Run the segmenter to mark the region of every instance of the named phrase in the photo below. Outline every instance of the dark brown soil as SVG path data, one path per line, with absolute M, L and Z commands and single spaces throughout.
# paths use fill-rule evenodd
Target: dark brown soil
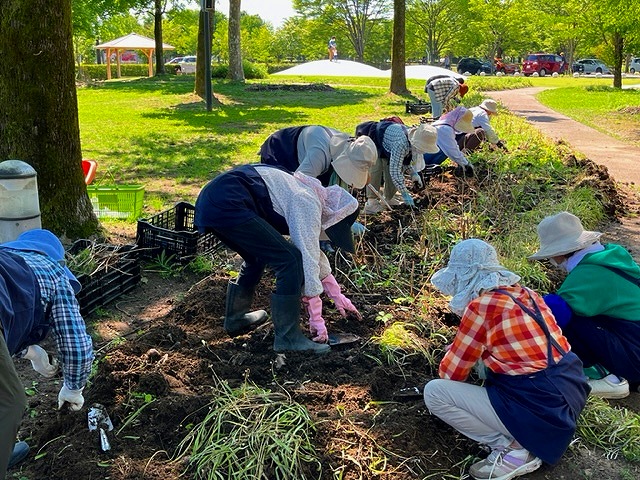
M 483 455 L 480 448 L 428 413 L 420 398 L 399 399 L 394 395 L 403 387 L 423 384 L 434 376 L 433 363 L 418 355 L 407 355 L 402 362 L 387 363 L 371 339 L 382 332 L 385 324 L 378 319 L 380 311 L 392 314 L 394 321 L 422 324 L 425 344 L 439 359 L 441 343 L 428 341 L 428 325 L 449 325 L 451 333 L 456 324 L 446 313 L 446 304 L 436 302 L 422 312 L 395 300 L 398 296 L 392 285 L 363 290 L 345 280 L 346 259 L 335 255 L 331 258 L 338 279 L 363 316 L 363 320 L 343 319 L 325 301 L 324 316 L 331 332 L 352 332 L 362 337 L 356 345 L 336 347 L 327 355 L 286 354 L 283 366 L 272 349 L 273 329 L 270 323 L 249 335 L 231 339 L 222 331 L 227 277 L 219 274 L 204 278 L 185 272 L 178 278 L 164 279 L 148 272 L 138 288 L 89 320 L 96 337 L 97 370 L 85 392 L 86 408 L 97 402 L 105 406 L 116 428 L 108 434 L 112 449 L 102 453 L 97 435 L 87 429 L 87 408 L 78 413 L 56 411 L 59 382 L 40 379 L 27 362 L 18 362 L 25 386 L 35 390 L 19 435 L 33 446 L 30 458 L 10 473 L 11 478 L 60 480 L 91 479 L 131 480 L 136 479 L 177 479 L 185 470 L 185 461 L 170 461 L 188 430 L 186 426 L 202 420 L 220 377 L 236 387 L 247 381 L 273 391 L 286 391 L 292 399 L 306 406 L 317 426 L 314 443 L 322 460 L 322 472 L 309 471 L 309 478 L 356 480 L 385 479 L 462 478 L 475 456 Z M 572 448 L 557 467 L 544 466 L 527 479 L 640 478 L 640 469 L 620 459 L 607 459 L 599 452 L 578 446 Z M 410 210 L 401 206 L 395 211 L 367 219 L 368 229 L 358 254 L 367 259 L 393 248 L 401 234 L 404 241 L 420 241 L 420 231 Z M 462 184 L 448 173 L 430 183 L 429 195 L 422 194 L 417 204 L 424 208 L 436 200 L 449 199 L 453 206 Z M 254 307 L 268 310 L 272 278 L 266 277 L 260 286 Z M 640 412 L 639 393 L 617 403 Z M 420 269 L 420 258 L 403 259 L 415 269 Z M 614 215 L 623 205 L 612 201 Z M 417 295 L 424 286 L 416 285 L 412 295 Z M 155 400 L 146 405 L 142 393 Z M 637 204 L 631 199 L 631 210 L 637 212 Z M 181 478 L 197 478 L 189 471 Z M 628 238 L 623 231 L 617 241 Z

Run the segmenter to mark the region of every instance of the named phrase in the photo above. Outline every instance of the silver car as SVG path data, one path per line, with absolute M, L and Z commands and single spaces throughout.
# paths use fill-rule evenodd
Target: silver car
M 640 58 L 636 57 L 637 58 L 632 58 L 630 63 L 629 64 L 629 71 L 631 74 L 635 74 L 636 72 L 640 72 Z
M 605 63 L 600 60 L 596 59 L 579 59 L 574 63 L 583 67 L 578 70 L 586 74 L 596 73 L 605 74 L 612 74 L 609 68 Z

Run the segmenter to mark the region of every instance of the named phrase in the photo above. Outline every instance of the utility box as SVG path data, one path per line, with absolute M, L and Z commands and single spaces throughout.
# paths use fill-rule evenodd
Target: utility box
M 16 240 L 21 233 L 29 230 L 41 228 L 41 215 L 39 204 L 37 181 L 37 172 L 28 164 L 19 160 L 8 160 L 0 163 L 0 243 Z

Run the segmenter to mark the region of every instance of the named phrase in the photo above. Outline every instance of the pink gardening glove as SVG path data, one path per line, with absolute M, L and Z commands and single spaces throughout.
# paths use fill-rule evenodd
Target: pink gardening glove
M 346 313 L 350 312 L 356 316 L 360 320 L 363 318 L 351 301 L 341 293 L 341 289 L 333 275 L 331 273 L 321 281 L 326 295 L 334 301 L 336 308 L 343 317 L 346 317 Z
M 322 302 L 319 295 L 312 297 L 302 297 L 302 300 L 306 308 L 309 315 L 309 321 L 310 331 L 314 341 L 321 343 L 326 343 L 328 340 L 328 334 L 324 320 L 322 316 Z

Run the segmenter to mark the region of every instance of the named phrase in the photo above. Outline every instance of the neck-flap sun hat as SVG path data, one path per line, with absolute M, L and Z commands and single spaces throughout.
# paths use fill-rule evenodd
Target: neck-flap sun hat
M 17 250 L 37 252 L 48 256 L 55 262 L 61 265 L 76 295 L 81 289 L 81 285 L 75 276 L 64 263 L 65 257 L 65 251 L 63 246 L 58 237 L 48 230 L 42 229 L 34 229 L 23 232 L 16 240 L 0 244 L 0 248 L 9 248 Z
M 433 124 L 436 125 L 448 125 L 454 128 L 456 131 L 466 133 L 473 133 L 475 130 L 472 123 L 473 117 L 473 113 L 465 107 L 459 106 L 444 115 Z
M 417 126 L 411 127 L 408 131 L 408 137 L 411 144 L 420 154 L 428 153 L 431 154 L 437 153 L 439 149 L 436 143 L 437 141 L 437 131 L 435 127 L 427 124 L 421 124 Z
M 546 217 L 539 223 L 537 230 L 540 242 L 540 249 L 534 254 L 528 257 L 530 260 L 542 260 L 574 252 L 582 249 L 598 241 L 603 233 L 585 230 L 579 218 L 571 213 L 565 211 L 554 215 Z
M 452 311 L 461 316 L 470 302 L 486 291 L 502 286 L 510 286 L 516 284 L 521 279 L 518 275 L 508 270 L 500 264 L 496 251 L 493 246 L 479 239 L 468 239 L 460 242 L 453 247 L 447 267 L 438 271 L 432 276 L 431 283 L 444 294 L 452 297 L 449 304 Z
M 497 113 L 497 103 L 495 100 L 491 99 L 485 99 L 479 106 L 486 111 L 495 114 Z
M 355 188 L 360 189 L 366 185 L 369 171 L 377 159 L 377 150 L 375 144 L 371 138 L 363 135 L 355 139 L 351 138 L 348 135 L 340 133 L 331 137 L 330 142 L 330 152 L 332 160 L 332 166 L 339 177 L 347 184 Z

